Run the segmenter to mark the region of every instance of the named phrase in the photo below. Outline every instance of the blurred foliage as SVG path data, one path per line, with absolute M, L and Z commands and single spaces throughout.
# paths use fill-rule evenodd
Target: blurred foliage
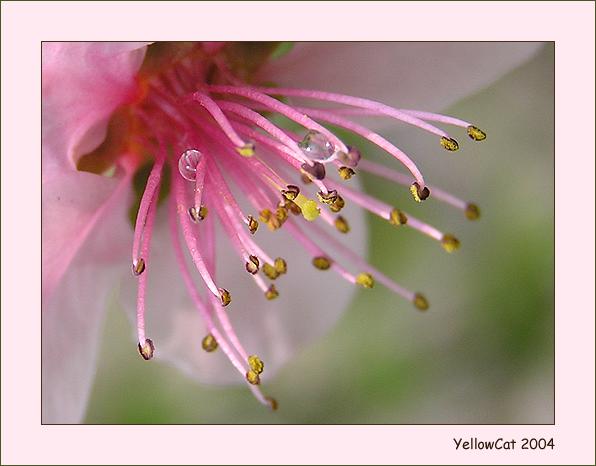
M 328 336 L 296 357 L 266 388 L 280 401 L 280 410 L 273 414 L 255 402 L 246 387 L 211 387 L 197 384 L 170 367 L 142 362 L 135 350 L 129 322 L 113 302 L 106 323 L 101 358 L 86 421 L 90 423 L 305 423 L 548 423 L 553 421 L 554 206 L 553 85 L 553 46 L 547 46 L 537 57 L 488 88 L 448 109 L 446 113 L 469 119 L 489 133 L 484 143 L 473 143 L 461 134 L 462 149 L 455 154 L 445 153 L 433 138 L 417 139 L 416 130 L 398 132 L 401 147 L 414 155 L 429 181 L 479 203 L 483 214 L 478 222 L 468 222 L 460 212 L 431 201 L 413 207 L 406 190 L 358 173 L 370 193 L 415 211 L 416 215 L 460 236 L 463 249 L 449 256 L 434 242 L 408 229 L 397 231 L 385 222 L 370 217 L 370 261 L 406 286 L 427 293 L 432 309 L 422 314 L 381 287 L 361 292 L 338 326 Z M 381 161 L 376 150 L 359 143 L 365 154 Z

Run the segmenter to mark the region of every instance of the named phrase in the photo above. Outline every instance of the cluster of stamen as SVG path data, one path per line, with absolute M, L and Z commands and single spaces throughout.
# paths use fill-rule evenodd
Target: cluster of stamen
M 234 366 L 240 372 L 259 401 L 275 410 L 278 402 L 261 394 L 259 387 L 264 365 L 258 356 L 248 354 L 238 340 L 224 308 L 232 302 L 231 292 L 220 286 L 214 273 L 214 222 L 219 221 L 246 271 L 267 300 L 276 299 L 280 293 L 272 282 L 288 272 L 288 265 L 282 257 L 272 258 L 254 238 L 261 222 L 272 232 L 284 227 L 310 256 L 313 267 L 321 271 L 333 271 L 350 283 L 369 289 L 378 282 L 412 303 L 415 308 L 425 312 L 430 305 L 422 294 L 405 289 L 374 268 L 338 240 L 333 233 L 349 234 L 349 220 L 340 214 L 347 202 L 351 202 L 384 219 L 393 226 L 412 228 L 438 241 L 447 252 L 454 252 L 461 244 L 452 234 L 444 233 L 399 209 L 348 186 L 357 169 L 408 186 L 415 202 L 425 201 L 430 195 L 459 209 L 472 221 L 480 216 L 479 208 L 437 188 L 429 187 L 411 158 L 386 139 L 348 117 L 362 115 L 383 116 L 413 125 L 439 137 L 440 146 L 449 151 L 457 151 L 460 145 L 450 135 L 429 122 L 436 122 L 463 127 L 473 141 L 486 139 L 485 133 L 469 123 L 451 117 L 419 111 L 395 109 L 374 101 L 332 93 L 297 89 L 262 88 L 241 84 L 218 58 L 201 55 L 202 65 L 197 66 L 191 55 L 150 80 L 146 97 L 132 109 L 149 136 L 142 138 L 143 151 L 155 154 L 155 161 L 141 201 L 136 223 L 133 250 L 132 272 L 139 280 L 137 307 L 139 352 L 145 360 L 151 359 L 156 351 L 153 342 L 145 336 L 145 286 L 149 260 L 149 246 L 163 170 L 166 165 L 172 172 L 170 223 L 173 243 L 181 273 L 191 297 L 207 328 L 200 347 L 208 353 L 221 348 Z M 320 123 L 328 123 L 347 130 L 378 146 L 404 166 L 407 175 L 366 160 L 356 147 L 347 145 Z M 280 96 L 330 103 L 341 108 L 293 107 L 273 97 Z M 283 128 L 263 115 L 278 114 L 301 126 L 305 132 L 298 134 Z M 204 286 L 197 286 L 187 269 L 185 254 L 190 255 Z M 231 185 L 245 197 L 251 207 L 250 213 L 241 207 Z M 207 69 L 212 77 L 210 83 L 204 82 Z M 330 255 L 329 246 L 343 258 Z M 179 237 L 184 238 L 185 253 Z M 205 83 L 197 90 L 196 82 Z

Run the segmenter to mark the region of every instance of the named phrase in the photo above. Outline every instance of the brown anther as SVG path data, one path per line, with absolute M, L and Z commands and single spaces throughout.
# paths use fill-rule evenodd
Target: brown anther
M 345 206 L 345 201 L 342 197 L 338 195 L 333 203 L 329 204 L 329 208 L 332 212 L 336 213 L 342 210 Z
M 230 304 L 231 300 L 231 296 L 229 292 L 225 289 L 221 288 L 219 288 L 220 298 L 221 303 L 224 307 Z
M 300 207 L 294 202 L 292 201 L 286 200 L 285 206 L 292 214 L 296 216 L 301 215 L 302 211 Z
M 274 267 L 278 274 L 283 274 L 287 273 L 287 265 L 286 261 L 282 258 L 279 257 L 274 259 Z
M 285 190 L 281 190 L 281 194 L 287 199 L 292 201 L 296 199 L 300 192 L 300 188 L 294 185 L 287 185 Z
M 414 306 L 420 311 L 424 311 L 428 310 L 429 306 L 429 304 L 425 296 L 420 293 L 415 293 L 413 301 Z
M 441 240 L 441 243 L 443 247 L 446 251 L 450 253 L 455 251 L 455 250 L 459 249 L 460 245 L 459 241 L 456 237 L 451 234 L 444 234 Z
M 208 213 L 208 209 L 204 206 L 202 205 L 199 209 L 198 211 L 195 206 L 190 207 L 188 210 L 189 216 L 194 223 L 197 223 L 205 219 Z
M 259 385 L 260 383 L 260 379 L 259 374 L 252 370 L 248 370 L 246 374 L 246 379 L 250 384 L 255 385 Z
M 324 193 L 320 191 L 316 194 L 320 202 L 328 205 L 333 203 L 337 200 L 338 194 L 336 190 L 332 190 L 327 193 Z
M 314 165 L 309 165 L 307 162 L 301 165 L 302 170 L 308 174 L 312 177 L 318 180 L 323 180 L 326 175 L 326 170 L 323 164 L 319 162 L 313 161 L 312 164 Z
M 261 374 L 263 372 L 264 368 L 264 364 L 260 358 L 256 355 L 252 355 L 248 356 L 248 364 L 251 370 L 257 373 L 257 374 Z
M 303 184 L 310 184 L 313 182 L 311 177 L 306 173 L 302 172 L 300 176 L 300 178 Z
M 365 288 L 369 288 L 369 289 L 374 287 L 374 279 L 371 274 L 367 273 L 361 273 L 356 276 L 356 283 Z
M 404 213 L 400 210 L 395 208 L 390 212 L 390 216 L 389 221 L 392 225 L 398 226 L 406 224 L 408 219 L 407 218 L 406 214 Z
M 350 167 L 356 167 L 361 159 L 361 154 L 358 149 L 354 147 L 348 146 L 348 153 L 342 151 L 338 152 L 338 158 L 341 162 Z
M 250 233 L 254 235 L 258 229 L 259 224 L 254 218 L 252 215 L 248 215 L 247 220 L 247 225 L 250 232 Z
M 346 219 L 340 215 L 341 216 L 337 216 L 334 222 L 336 229 L 340 232 L 345 234 L 349 232 L 350 228 L 348 223 Z
M 260 221 L 265 223 L 268 222 L 271 217 L 272 213 L 270 209 L 264 209 L 259 212 L 259 219 Z
M 430 196 L 430 192 L 429 188 L 425 186 L 425 187 L 421 188 L 418 182 L 413 182 L 411 186 L 410 187 L 410 191 L 413 197 L 416 202 L 421 202 L 425 200 Z
M 283 223 L 276 217 L 278 216 L 271 216 L 267 223 L 267 225 L 270 231 L 274 231 L 280 228 L 282 228 L 281 227 Z
M 442 147 L 449 151 L 456 151 L 460 148 L 456 140 L 452 138 L 448 138 L 443 136 L 440 140 L 440 143 Z
M 314 267 L 320 270 L 329 270 L 332 264 L 332 260 L 325 256 L 317 256 L 312 259 L 312 263 Z
M 472 203 L 468 203 L 465 208 L 465 215 L 468 220 L 477 220 L 480 216 L 480 210 L 478 206 L 476 204 Z
M 467 132 L 469 137 L 475 141 L 481 141 L 485 139 L 486 139 L 486 133 L 480 129 L 472 125 L 471 125 L 467 127 Z
M 217 341 L 213 335 L 212 334 L 208 334 L 203 338 L 202 343 L 202 349 L 206 351 L 207 352 L 211 352 L 215 351 L 218 347 L 218 345 Z
M 142 357 L 145 360 L 149 360 L 153 358 L 155 350 L 154 342 L 150 339 L 146 338 L 144 343 L 142 346 L 140 342 L 138 344 L 138 349 L 139 353 Z
M 275 267 L 275 266 L 268 263 L 264 263 L 261 269 L 263 272 L 269 279 L 274 280 L 278 278 L 280 274 Z
M 278 297 L 279 295 L 279 293 L 276 288 L 275 285 L 271 284 L 265 293 L 265 295 L 266 299 L 271 300 L 272 300 Z
M 145 262 L 143 258 L 139 258 L 136 263 L 137 264 L 133 263 L 132 268 L 133 275 L 138 276 L 142 274 L 145 270 L 146 267 Z
M 249 256 L 249 261 L 247 261 L 245 265 L 247 272 L 248 272 L 253 275 L 257 273 L 259 269 L 259 260 L 256 256 L 252 255 Z
M 267 396 L 266 395 L 265 399 L 269 404 L 270 409 L 273 411 L 277 411 L 279 404 L 278 406 L 278 402 L 275 398 Z
M 345 166 L 341 166 L 338 170 L 338 172 L 340 176 L 343 180 L 348 180 L 352 178 L 355 174 L 356 173 L 352 168 Z

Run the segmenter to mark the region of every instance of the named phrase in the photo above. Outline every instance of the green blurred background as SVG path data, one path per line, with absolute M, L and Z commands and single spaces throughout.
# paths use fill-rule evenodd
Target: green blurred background
M 465 143 L 456 155 L 437 150 L 435 139 L 410 144 L 406 135 L 399 144 L 419 162 L 428 180 L 480 205 L 483 216 L 478 222 L 468 222 L 461 212 L 429 200 L 416 211 L 419 217 L 455 234 L 463 241 L 461 250 L 448 256 L 436 243 L 410 230 L 400 231 L 402 241 L 387 241 L 396 232 L 385 222 L 370 216 L 370 262 L 409 288 L 424 291 L 432 304 L 428 313 L 420 313 L 380 286 L 360 292 L 338 325 L 328 335 L 298 355 L 265 388 L 280 401 L 280 409 L 274 414 L 257 403 L 244 385 L 224 388 L 201 386 L 174 369 L 158 363 L 146 364 L 131 347 L 131 324 L 115 303 L 108 311 L 98 370 L 85 423 L 196 423 L 221 424 L 280 423 L 291 424 L 434 423 L 552 423 L 554 418 L 553 316 L 554 312 L 554 135 L 553 45 L 546 45 L 536 57 L 487 88 L 449 108 L 445 113 L 474 121 L 489 134 L 484 144 Z M 411 202 L 386 183 L 360 174 L 368 192 L 394 203 Z M 358 143 L 362 150 L 378 159 L 371 147 Z

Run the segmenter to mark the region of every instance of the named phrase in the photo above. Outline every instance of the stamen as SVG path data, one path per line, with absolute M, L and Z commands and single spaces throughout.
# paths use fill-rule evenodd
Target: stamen
M 410 187 L 410 191 L 412 195 L 412 196 L 416 202 L 421 202 L 425 200 L 430 196 L 430 192 L 429 188 L 425 186 L 421 188 L 418 182 L 414 182 Z
M 429 304 L 425 296 L 419 293 L 415 293 L 413 303 L 415 307 L 421 311 L 425 311 L 429 309 Z
M 332 262 L 328 257 L 324 256 L 317 256 L 312 259 L 312 263 L 314 267 L 318 269 L 323 271 L 327 270 L 331 268 Z
M 132 270 L 133 274 L 137 276 L 141 275 L 145 270 L 146 266 L 145 267 L 145 262 L 143 258 L 140 258 L 136 260 L 136 264 L 133 260 Z
M 268 402 L 271 410 L 273 411 L 277 411 L 279 406 L 278 402 L 275 398 L 269 397 L 265 397 L 265 398 Z
M 472 203 L 467 203 L 465 209 L 465 214 L 467 219 L 470 220 L 477 220 L 480 216 L 480 210 L 478 206 L 476 204 Z
M 361 273 L 356 276 L 356 283 L 365 288 L 369 288 L 369 289 L 374 287 L 374 279 L 370 273 Z
M 293 201 L 297 198 L 300 193 L 300 188 L 294 185 L 288 185 L 285 190 L 281 190 L 281 194 L 287 199 L 291 201 Z
M 138 349 L 139 353 L 145 361 L 146 360 L 151 360 L 154 356 L 155 351 L 155 347 L 153 341 L 150 339 L 146 338 L 142 346 L 141 343 L 138 343 Z
M 248 215 L 247 220 L 248 224 L 248 228 L 250 232 L 250 233 L 254 235 L 258 229 L 259 224 L 258 223 L 253 217 L 252 215 Z
M 260 378 L 258 373 L 252 370 L 250 370 L 246 372 L 246 379 L 250 384 L 255 385 L 259 385 L 260 383 Z
M 467 132 L 470 138 L 474 140 L 475 141 L 482 141 L 486 139 L 486 133 L 478 128 L 472 125 L 471 125 L 467 127 Z
M 260 358 L 258 356 L 254 355 L 250 355 L 248 358 L 248 363 L 251 370 L 258 374 L 262 373 L 264 369 L 264 365 Z
M 279 293 L 276 288 L 275 285 L 271 284 L 265 293 L 265 296 L 267 300 L 272 300 L 278 297 L 279 295 Z
M 246 271 L 253 275 L 257 273 L 259 270 L 259 259 L 255 256 L 250 254 L 249 259 L 250 259 L 246 264 Z
M 446 251 L 450 253 L 455 251 L 455 250 L 459 249 L 460 245 L 460 243 L 458 239 L 454 236 L 450 234 L 444 234 L 441 240 L 441 243 L 443 247 Z
M 446 137 L 441 137 L 440 142 L 441 146 L 443 146 L 446 150 L 451 151 L 456 151 L 460 148 L 456 140 L 452 138 Z
M 203 338 L 202 343 L 202 348 L 207 352 L 213 352 L 218 348 L 218 344 L 217 341 L 214 336 L 210 333 Z
M 356 172 L 351 168 L 346 166 L 342 166 L 338 168 L 338 172 L 340 176 L 343 180 L 348 180 L 352 178 L 355 174 Z
M 341 216 L 337 216 L 334 222 L 335 228 L 341 233 L 346 234 L 350 231 L 350 227 L 347 221 L 344 217 L 340 215 Z
M 390 217 L 389 222 L 394 225 L 397 226 L 404 225 L 406 224 L 408 219 L 405 213 L 398 209 L 393 209 L 390 214 Z
M 219 296 L 222 306 L 228 306 L 231 302 L 231 295 L 229 291 L 223 288 L 219 288 Z
M 314 178 L 318 180 L 322 180 L 326 177 L 326 172 L 325 165 L 317 161 L 316 161 L 311 165 L 305 163 L 301 165 L 301 169 L 305 172 L 310 175 Z

